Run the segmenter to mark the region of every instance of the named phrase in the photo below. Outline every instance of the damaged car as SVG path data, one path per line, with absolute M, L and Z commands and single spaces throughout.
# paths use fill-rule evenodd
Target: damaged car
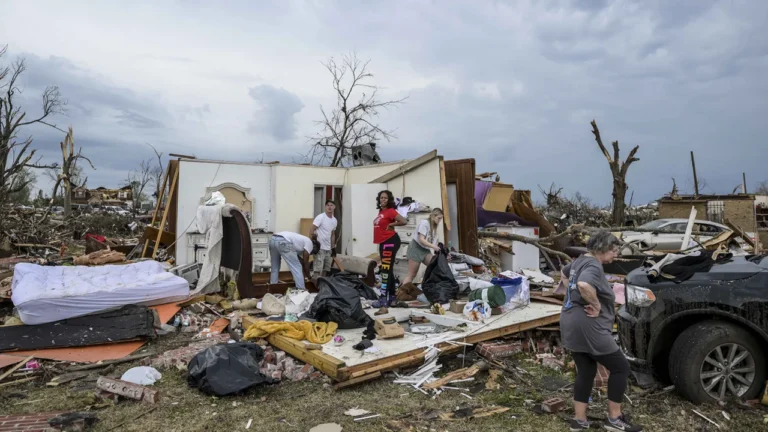
M 663 274 L 668 267 L 661 267 L 661 277 L 650 268 L 642 267 L 634 270 L 627 276 L 625 286 L 626 303 L 618 312 L 618 330 L 621 347 L 634 368 L 650 372 L 663 383 L 673 383 L 680 394 L 695 403 L 723 401 L 733 398 L 755 399 L 766 385 L 768 348 L 768 256 L 741 256 L 696 265 L 692 270 L 680 265 L 677 269 L 687 273 L 680 277 Z

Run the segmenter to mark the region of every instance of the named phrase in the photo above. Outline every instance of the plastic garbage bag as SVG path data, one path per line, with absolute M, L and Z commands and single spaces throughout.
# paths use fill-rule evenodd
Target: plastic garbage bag
M 286 310 L 286 302 L 285 298 L 278 298 L 270 293 L 266 293 L 262 300 L 261 310 L 269 316 L 276 315 L 281 315 L 285 314 Z
M 322 277 L 317 280 L 317 286 L 319 291 L 309 311 L 301 317 L 322 322 L 336 322 L 339 329 L 348 329 L 366 327 L 373 320 L 365 312 L 360 299 L 361 293 L 344 278 L 332 277 Z
M 373 288 L 367 285 L 355 274 L 348 272 L 340 272 L 331 276 L 335 282 L 333 283 L 348 286 L 357 290 L 360 296 L 368 300 L 378 300 L 379 296 Z
M 162 377 L 161 373 L 152 367 L 140 366 L 142 367 L 134 367 L 128 370 L 122 375 L 121 380 L 140 385 L 153 385 L 156 381 L 161 379 Z
M 463 315 L 472 321 L 483 321 L 483 320 L 491 317 L 492 313 L 492 309 L 488 302 L 483 300 L 476 300 L 467 303 L 463 310 Z
M 189 363 L 187 381 L 189 386 L 197 388 L 204 393 L 219 396 L 223 396 L 241 393 L 259 384 L 270 384 L 274 381 L 260 372 L 260 364 L 264 355 L 262 348 L 256 344 L 244 342 L 215 345 L 195 355 Z
M 446 304 L 456 297 L 459 291 L 459 286 L 453 275 L 450 267 L 447 261 L 445 252 L 442 250 L 435 255 L 425 271 L 421 288 L 430 303 Z

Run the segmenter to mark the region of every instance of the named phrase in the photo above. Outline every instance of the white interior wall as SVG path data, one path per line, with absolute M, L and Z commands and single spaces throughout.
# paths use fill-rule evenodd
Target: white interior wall
M 347 170 L 343 168 L 301 166 L 276 165 L 273 167 L 274 195 L 274 208 L 273 232 L 289 231 L 296 232 L 300 231 L 300 218 L 314 218 L 314 201 L 315 197 L 314 190 L 315 185 L 325 185 L 344 186 Z
M 234 183 L 245 188 L 250 188 L 250 194 L 253 198 L 255 210 L 253 214 L 252 228 L 268 229 L 271 222 L 271 167 L 266 165 L 242 164 L 223 162 L 216 162 L 189 160 L 181 160 L 179 164 L 177 233 L 176 254 L 178 265 L 187 264 L 186 259 L 187 238 L 186 232 L 195 232 L 197 227 L 193 224 L 201 198 L 205 195 L 207 187 L 214 187 L 227 182 Z

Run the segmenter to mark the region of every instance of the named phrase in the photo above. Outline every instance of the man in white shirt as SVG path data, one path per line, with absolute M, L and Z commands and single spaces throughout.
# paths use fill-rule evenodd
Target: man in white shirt
M 269 244 L 271 259 L 271 268 L 270 283 L 274 284 L 278 282 L 278 276 L 281 264 L 281 258 L 285 260 L 293 276 L 296 288 L 301 289 L 305 289 L 305 279 L 309 274 L 309 255 L 316 254 L 319 248 L 319 243 L 314 242 L 307 237 L 296 233 L 284 231 L 273 235 Z
M 314 219 L 310 234 L 312 238 L 317 240 L 320 244 L 320 249 L 314 258 L 313 272 L 315 277 L 320 276 L 326 276 L 330 270 L 333 258 L 335 255 L 334 249 L 336 241 L 335 234 L 335 230 L 337 226 L 337 220 L 334 216 L 335 204 L 332 200 L 325 201 L 325 213 L 320 214 Z

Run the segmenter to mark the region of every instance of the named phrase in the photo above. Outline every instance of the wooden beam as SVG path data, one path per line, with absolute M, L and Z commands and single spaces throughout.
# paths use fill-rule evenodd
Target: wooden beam
M 448 196 L 446 179 L 445 164 L 442 156 L 439 157 L 440 180 L 441 192 L 441 196 L 442 206 L 444 218 L 444 226 L 449 232 L 452 228 L 452 221 L 450 220 L 449 203 Z
M 143 238 L 148 240 L 155 239 L 159 237 L 160 244 L 171 245 L 176 239 L 176 234 L 172 232 L 164 231 L 161 232 L 159 229 L 151 226 L 146 226 Z
M 726 218 L 724 221 L 725 225 L 727 226 L 739 236 L 748 244 L 754 248 L 756 248 L 755 242 L 747 236 L 745 232 Z
M 334 390 L 339 390 L 359 384 L 365 382 L 380 378 L 382 375 L 379 371 L 371 374 L 348 380 L 338 383 L 334 385 Z
M 34 358 L 34 356 L 29 356 L 13 366 L 0 376 L 0 381 L 1 381 L 21 367 L 23 366 Z
M 385 183 L 414 169 L 436 158 L 437 156 L 437 150 L 434 150 L 401 166 L 380 177 L 369 182 L 370 183 Z
M 345 366 L 345 362 L 341 360 L 324 353 L 320 350 L 308 350 L 301 341 L 278 335 L 273 334 L 266 339 L 270 344 L 277 348 L 306 363 L 310 364 L 330 377 L 337 380 L 339 375 L 339 370 Z
M 179 177 L 177 169 L 174 174 L 169 193 L 169 198 L 159 227 L 160 231 L 163 231 L 165 227 L 169 211 L 169 207 L 172 205 L 171 201 L 174 195 L 175 190 L 177 182 Z M 159 248 L 161 237 L 161 233 L 158 233 L 155 243 L 155 247 L 153 249 L 152 258 L 155 259 Z

